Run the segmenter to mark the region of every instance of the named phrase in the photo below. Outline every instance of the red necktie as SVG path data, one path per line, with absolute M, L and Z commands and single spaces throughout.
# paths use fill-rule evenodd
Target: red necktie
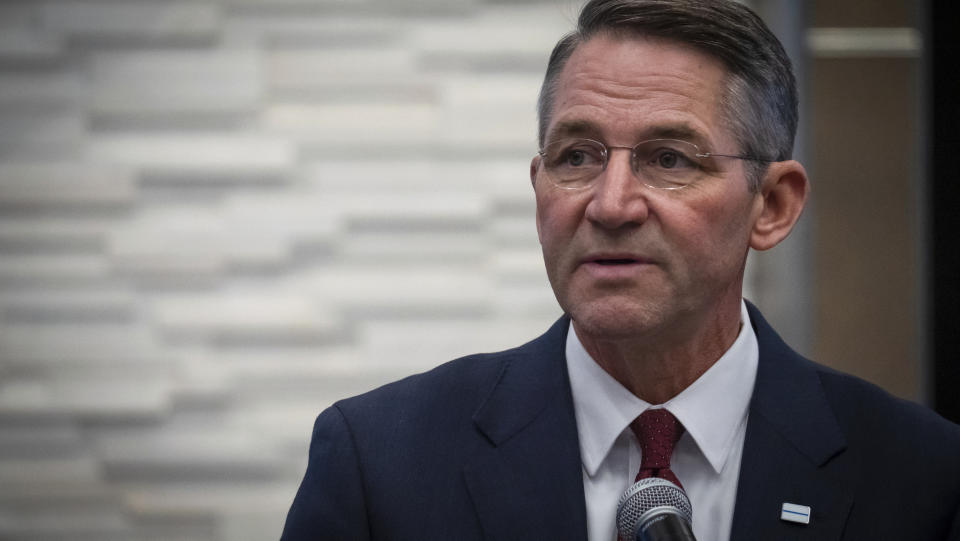
M 635 482 L 648 477 L 657 477 L 665 479 L 683 488 L 679 480 L 670 468 L 670 461 L 674 446 L 682 435 L 684 430 L 683 426 L 667 409 L 648 409 L 634 420 L 630 425 L 639 442 L 641 449 L 641 467 L 636 477 Z

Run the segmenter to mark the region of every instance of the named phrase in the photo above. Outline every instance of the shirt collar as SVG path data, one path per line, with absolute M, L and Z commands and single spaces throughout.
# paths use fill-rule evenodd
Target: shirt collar
M 662 406 L 672 413 L 684 426 L 686 431 L 715 471 L 720 473 L 734 445 L 738 427 L 745 420 L 756 377 L 759 352 L 756 337 L 750 322 L 745 303 L 741 302 L 741 329 L 734 343 L 709 369 L 683 391 Z M 634 395 L 599 366 L 586 351 L 576 335 L 571 322 L 566 344 L 566 359 L 570 378 L 582 460 L 588 475 L 594 476 L 619 436 L 633 420 L 652 405 Z

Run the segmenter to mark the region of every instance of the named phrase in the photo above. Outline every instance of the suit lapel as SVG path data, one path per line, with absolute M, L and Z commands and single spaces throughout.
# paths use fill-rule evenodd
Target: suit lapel
M 487 445 L 481 446 L 464 470 L 464 475 L 486 539 L 586 539 L 586 522 L 578 439 L 564 351 L 569 320 L 563 317 L 544 336 L 520 348 L 505 361 L 497 383 L 474 416 L 476 427 L 485 436 Z
M 824 394 L 815 367 L 786 346 L 752 305 L 748 305 L 759 343 L 760 357 L 756 384 L 751 403 L 731 536 L 732 541 L 759 539 L 830 541 L 840 539 L 852 502 L 852 489 L 844 474 L 849 468 L 849 457 L 844 454 L 846 442 Z M 780 520 L 782 503 L 792 503 L 811 507 L 810 523 L 806 525 Z

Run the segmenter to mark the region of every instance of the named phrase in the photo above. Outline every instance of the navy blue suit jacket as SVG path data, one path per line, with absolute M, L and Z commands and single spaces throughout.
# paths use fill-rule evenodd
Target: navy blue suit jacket
M 564 351 L 569 320 L 564 316 L 541 338 L 506 352 L 469 356 L 334 405 L 317 417 L 306 473 L 288 516 L 281 541 L 395 539 L 504 539 L 586 539 L 585 508 L 577 432 Z M 960 540 L 960 427 L 915 404 L 896 399 L 872 385 L 808 361 L 786 346 L 753 306 L 748 307 L 759 342 L 760 359 L 755 390 L 752 397 L 732 529 L 731 540 Z M 780 521 L 780 508 L 785 501 L 812 507 L 809 525 Z

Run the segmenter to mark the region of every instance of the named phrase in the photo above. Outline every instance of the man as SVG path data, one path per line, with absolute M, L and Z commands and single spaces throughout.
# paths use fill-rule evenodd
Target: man
M 802 359 L 780 340 L 755 308 L 741 300 L 747 250 L 772 248 L 788 235 L 803 209 L 809 186 L 803 166 L 790 159 L 797 119 L 795 83 L 783 47 L 752 12 L 733 2 L 678 0 L 593 0 L 582 9 L 577 31 L 559 42 L 550 59 L 540 98 L 540 150 L 529 167 L 537 206 L 536 223 L 550 282 L 565 314 L 545 335 L 517 349 L 461 359 L 330 407 L 316 421 L 307 472 L 287 520 L 283 539 L 616 539 L 615 516 L 617 498 L 638 477 L 653 475 L 677 481 L 690 496 L 694 530 L 699 541 L 754 539 L 960 539 L 960 429 L 921 407 L 896 400 L 873 386 Z

